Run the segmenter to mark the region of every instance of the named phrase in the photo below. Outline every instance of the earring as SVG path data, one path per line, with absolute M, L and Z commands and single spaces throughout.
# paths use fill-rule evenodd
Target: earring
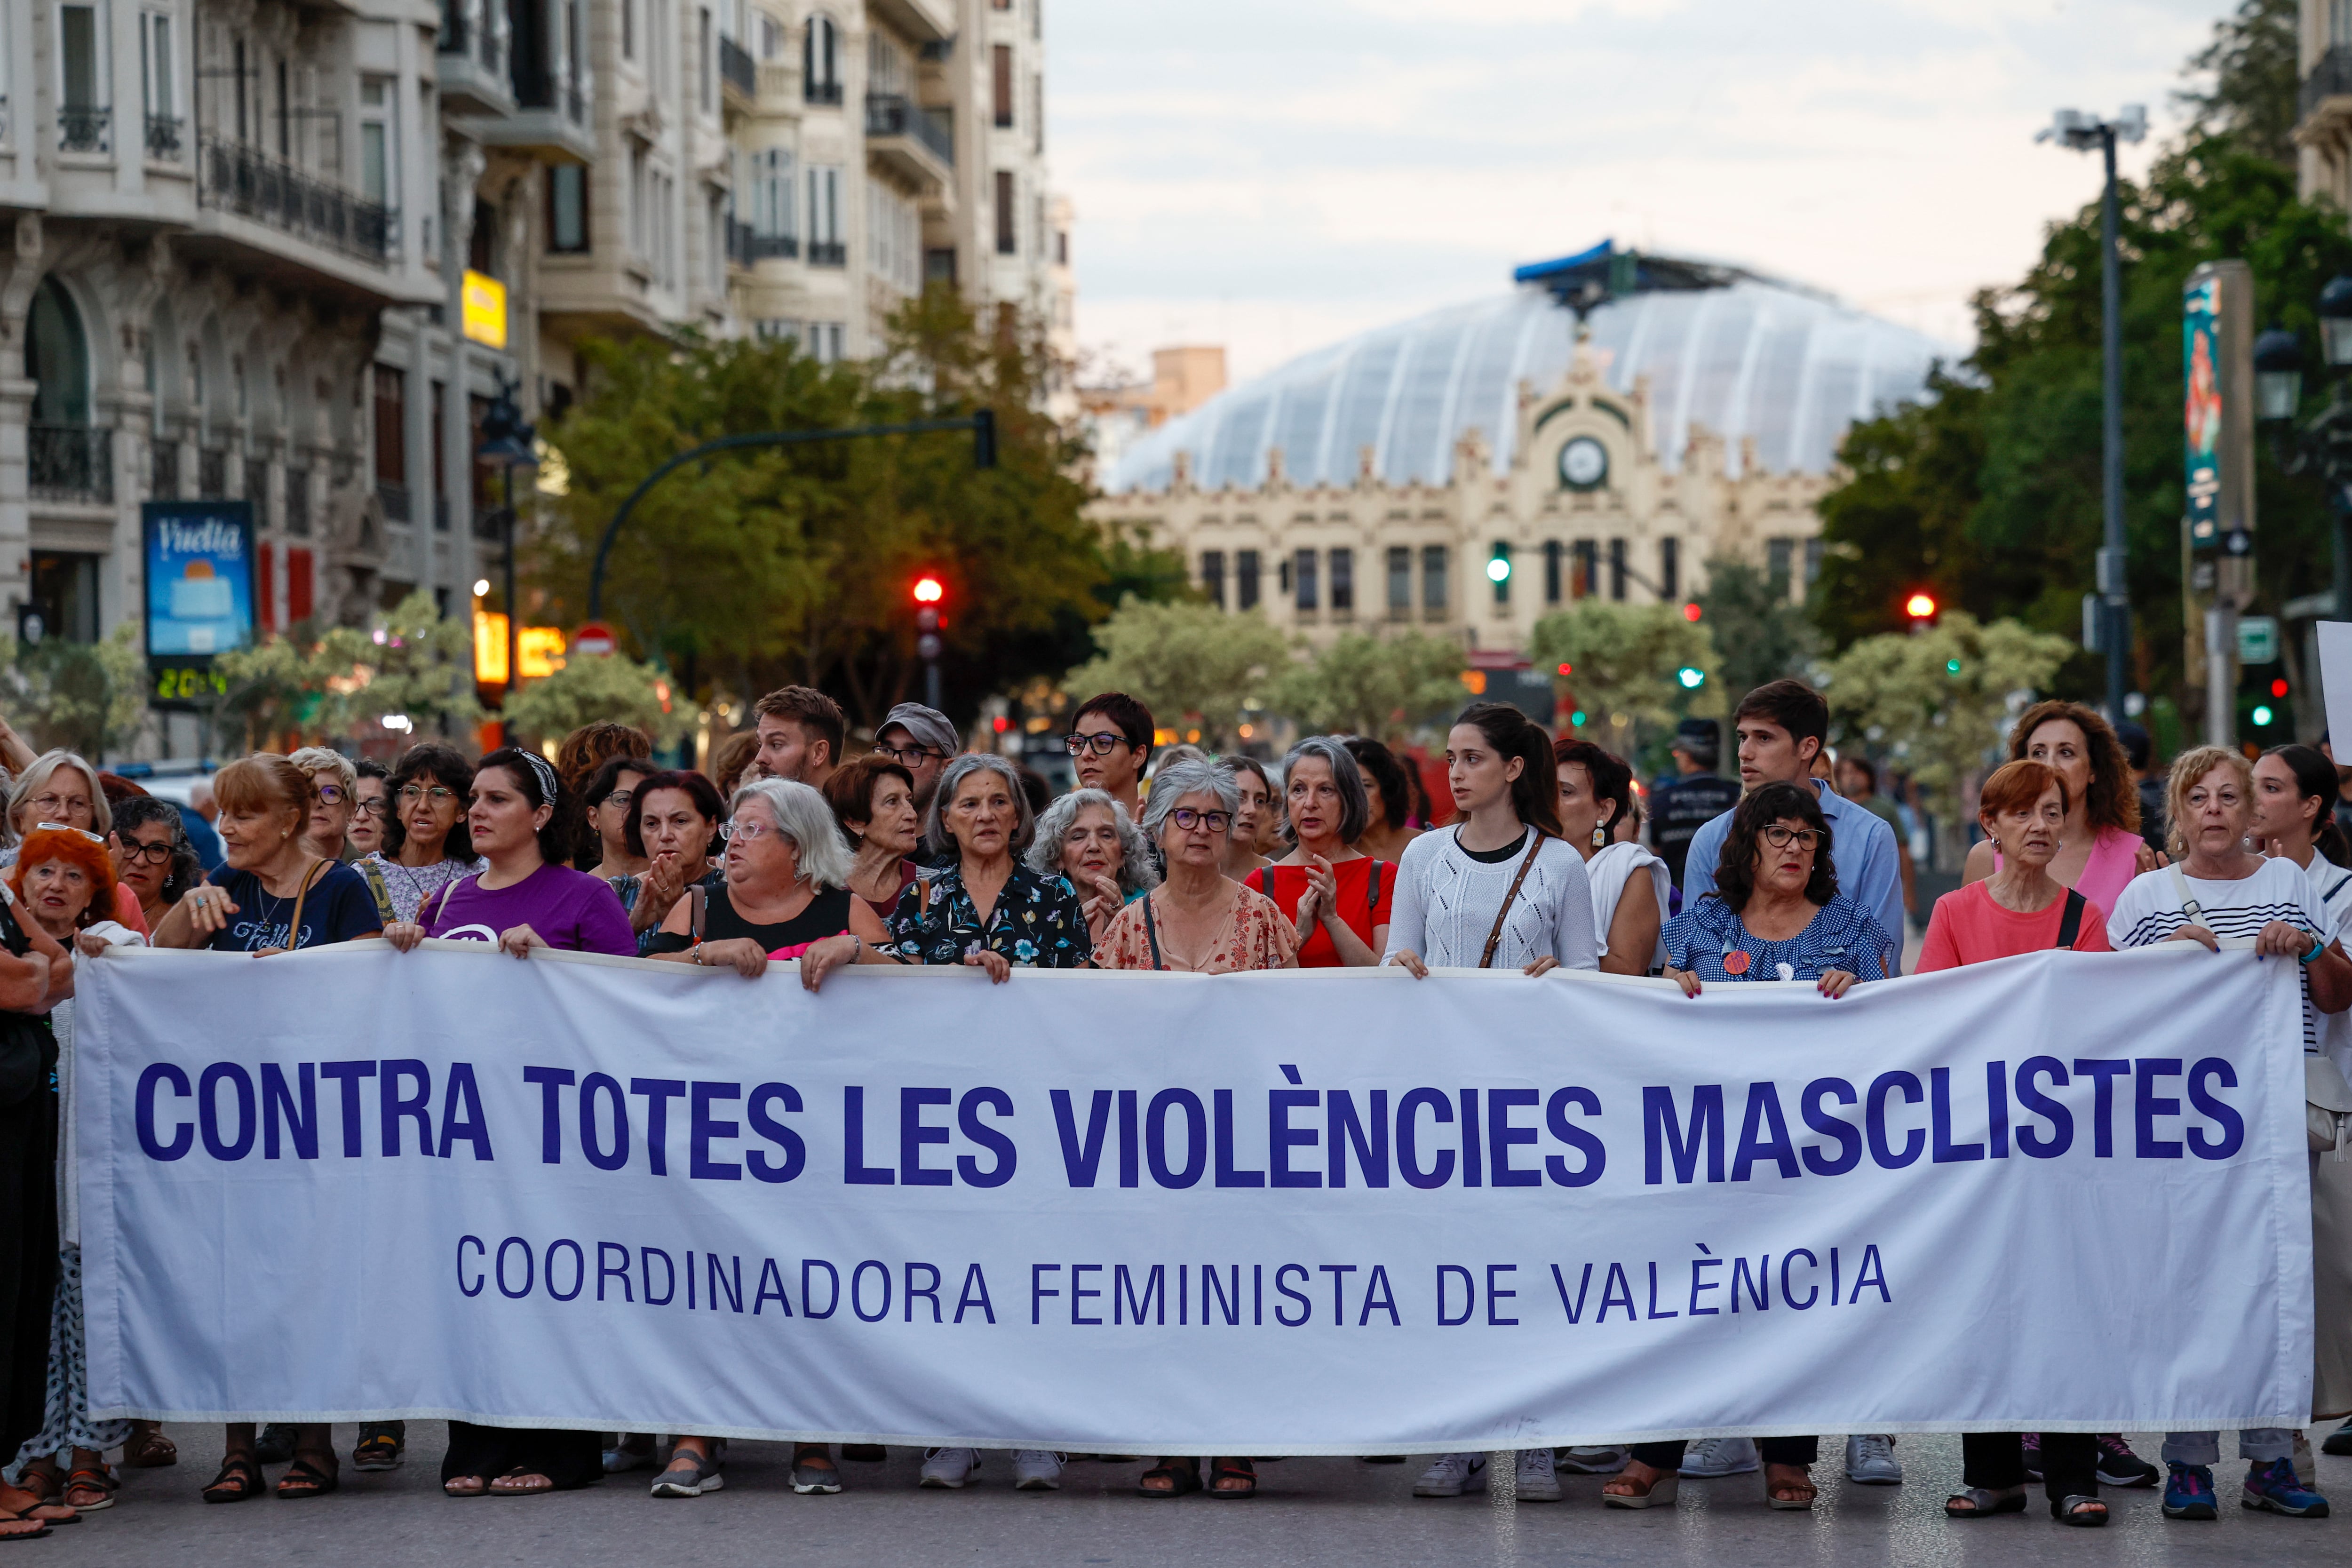
M 1592 845 L 1596 849 L 1606 846 L 1606 831 L 1601 826 L 1596 825 L 1592 832 L 1591 840 Z

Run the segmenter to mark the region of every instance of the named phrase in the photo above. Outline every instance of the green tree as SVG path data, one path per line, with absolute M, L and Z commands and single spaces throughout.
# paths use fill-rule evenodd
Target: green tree
M 1748 691 L 1771 680 L 1805 675 L 1821 640 L 1805 610 L 1790 602 L 1785 585 L 1778 584 L 1757 564 L 1735 556 L 1717 556 L 1706 563 L 1706 588 L 1696 596 L 1718 663 L 1710 675 L 1726 711 L 1733 710 Z
M 28 742 L 41 750 L 62 746 L 96 762 L 127 743 L 142 721 L 145 710 L 147 667 L 139 647 L 137 626 L 126 621 L 108 638 L 91 645 L 50 637 L 32 646 L 0 637 L 0 683 Z
M 404 715 L 418 732 L 432 732 L 473 723 L 483 712 L 474 694 L 472 629 L 460 620 L 438 616 L 429 593 L 414 592 L 368 628 L 332 626 L 310 644 L 279 636 L 217 657 L 215 667 L 227 685 L 212 715 L 216 742 L 235 734 L 247 749 L 349 736 L 365 721 L 389 714 Z
M 642 728 L 662 747 L 673 746 L 699 722 L 700 710 L 678 694 L 663 670 L 616 653 L 606 656 L 572 656 L 551 676 L 526 683 L 504 702 L 500 717 L 520 733 L 535 741 L 557 740 L 591 721 L 606 720 Z
M 1466 698 L 1461 679 L 1464 659 L 1458 643 L 1412 631 L 1385 637 L 1353 630 L 1306 661 L 1288 664 L 1267 689 L 1267 706 L 1294 721 L 1307 733 L 1358 734 L 1383 740 L 1407 735 L 1427 720 L 1460 708 Z
M 2016 706 L 2044 689 L 2075 648 L 2066 639 L 2032 631 L 2014 619 L 1982 623 L 1963 610 L 1947 610 L 1935 626 L 1919 634 L 1880 634 L 1855 641 L 1832 665 L 1826 690 L 1837 736 L 1886 749 L 1927 795 L 1944 826 L 1957 834 L 1960 784 L 1995 753 Z
M 2191 111 L 2193 131 L 2201 137 L 2230 135 L 2251 153 L 2292 169 L 2297 161 L 2293 134 L 2296 122 L 2300 72 L 2298 0 L 2241 0 L 2235 12 L 2215 23 L 2213 40 L 2189 61 L 2189 69 L 2212 79 L 2196 83 L 2175 95 Z
M 1559 681 L 1586 716 L 1579 731 L 1629 760 L 1640 757 L 1644 726 L 1654 731 L 1674 724 L 1684 714 L 1717 718 L 1727 710 L 1717 676 L 1719 665 L 1715 640 L 1706 623 L 1688 621 L 1678 605 L 1621 604 L 1586 597 L 1538 621 L 1530 637 L 1531 656 L 1538 668 L 1569 667 Z M 1696 690 L 1685 687 L 1679 672 L 1695 668 L 1705 679 Z
M 1081 700 L 1106 690 L 1120 690 L 1141 700 L 1163 726 L 1178 729 L 1197 723 L 1204 744 L 1222 748 L 1238 722 L 1241 712 L 1288 660 L 1288 650 L 1281 634 L 1255 612 L 1234 615 L 1198 603 L 1155 604 L 1131 598 L 1097 629 L 1095 639 L 1102 653 L 1065 678 L 1064 688 Z

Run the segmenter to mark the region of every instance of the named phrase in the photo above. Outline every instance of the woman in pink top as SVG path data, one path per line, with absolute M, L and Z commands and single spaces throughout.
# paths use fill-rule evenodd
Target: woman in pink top
M 2057 849 L 2047 872 L 2060 886 L 2076 889 L 2102 910 L 2111 909 L 2125 885 L 2135 876 L 2161 863 L 2139 836 L 2139 802 L 2126 756 L 2109 725 L 2097 713 L 2077 703 L 2052 700 L 2031 706 L 2010 732 L 2010 760 L 2030 760 L 2048 765 L 2064 785 L 2069 805 Z M 1970 849 L 1964 868 L 1964 885 L 1987 879 L 2000 868 L 1999 847 L 1989 839 Z

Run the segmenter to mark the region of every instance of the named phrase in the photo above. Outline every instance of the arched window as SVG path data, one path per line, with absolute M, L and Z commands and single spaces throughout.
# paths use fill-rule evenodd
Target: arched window
M 43 279 L 32 301 L 26 331 L 26 374 L 37 384 L 32 409 L 32 424 L 57 426 L 87 426 L 91 418 L 91 391 L 89 347 L 79 314 L 62 285 L 53 277 Z
M 839 104 L 842 100 L 838 26 L 831 17 L 821 13 L 810 16 L 804 41 L 803 78 L 805 100 L 815 103 Z

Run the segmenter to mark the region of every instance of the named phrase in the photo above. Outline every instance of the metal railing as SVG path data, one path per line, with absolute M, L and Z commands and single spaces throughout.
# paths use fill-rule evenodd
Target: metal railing
M 924 108 L 899 95 L 868 94 L 866 102 L 866 137 L 909 136 L 922 144 L 951 168 L 956 161 L 951 132 L 937 123 Z
M 441 24 L 436 41 L 437 53 L 466 55 L 477 58 L 484 68 L 495 75 L 504 68 L 504 58 L 499 33 L 487 16 L 478 29 L 469 23 L 464 0 L 442 0 Z
M 147 155 L 152 159 L 176 161 L 183 151 L 182 130 L 183 121 L 177 117 L 150 114 L 145 117 L 145 147 Z
M 775 258 L 796 258 L 801 251 L 796 236 L 763 234 L 751 226 L 730 218 L 728 222 L 727 245 L 729 258 L 736 264 L 747 267 L 761 259 Z
M 69 105 L 59 111 L 59 151 L 70 153 L 105 153 L 110 151 L 110 109 Z
M 28 489 L 35 499 L 107 503 L 113 500 L 110 429 L 101 428 L 35 425 L 28 426 Z
M 199 197 L 203 205 L 234 212 L 369 262 L 383 264 L 392 248 L 393 216 L 389 208 L 310 177 L 253 149 L 222 137 L 203 137 Z
M 411 521 L 411 494 L 406 486 L 379 481 L 377 489 L 385 517 L 390 521 L 404 523 Z
M 159 437 L 151 443 L 151 498 L 160 500 L 175 500 L 179 498 L 179 448 L 176 442 Z
M 721 35 L 719 39 L 719 63 L 723 79 L 747 97 L 755 97 L 757 93 L 757 65 L 750 53 L 732 38 Z
M 846 266 L 846 247 L 845 242 L 811 240 L 807 247 L 807 261 L 812 267 L 840 268 Z
M 2298 93 L 2299 119 L 2311 117 L 2325 98 L 2352 95 L 2352 46 L 2337 45 L 2328 48 L 2301 82 Z
M 838 81 L 820 81 L 810 79 L 803 83 L 804 100 L 812 104 L 839 106 L 844 100 L 843 88 Z
M 198 499 L 212 500 L 226 499 L 227 451 L 219 449 L 200 449 L 198 457 Z

